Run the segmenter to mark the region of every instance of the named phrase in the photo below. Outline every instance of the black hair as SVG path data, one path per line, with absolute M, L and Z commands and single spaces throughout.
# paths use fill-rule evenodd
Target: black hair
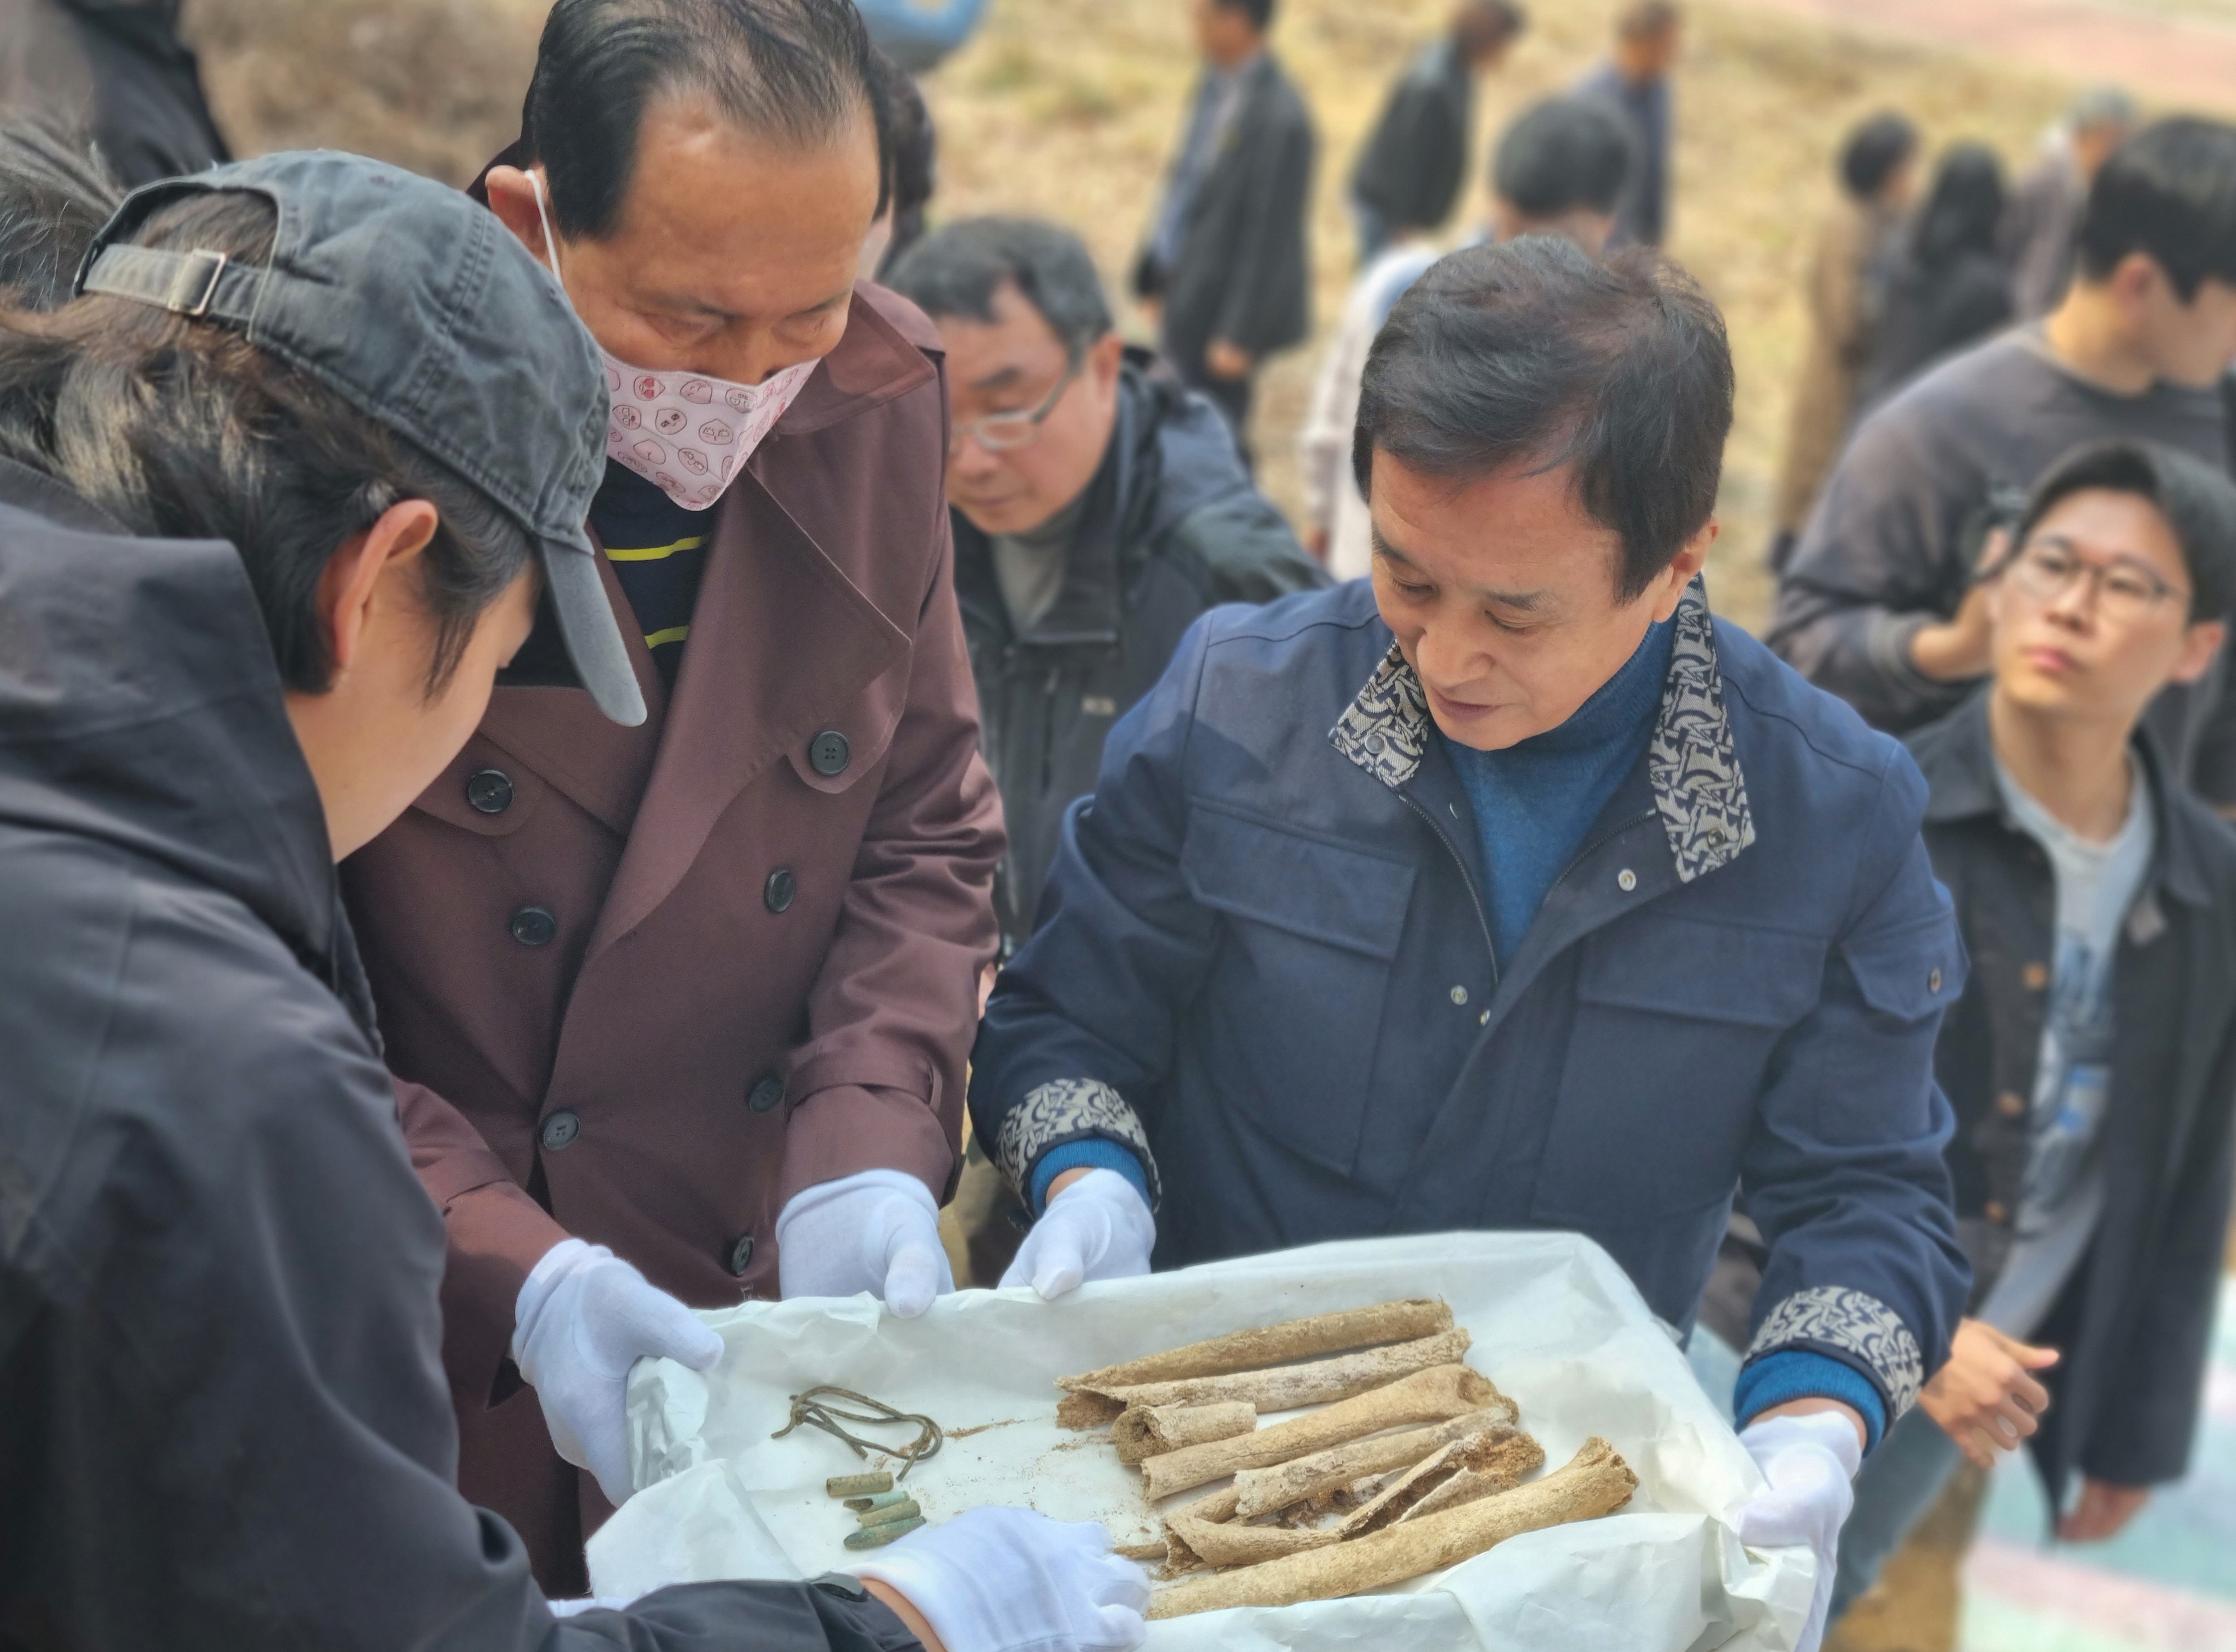
M 2068 452 L 2053 464 L 2031 490 L 2015 537 L 2021 543 L 2062 500 L 2082 491 L 2102 490 L 2140 497 L 2152 503 L 2166 520 L 2180 549 L 2193 589 L 2188 616 L 2193 623 L 2225 618 L 2236 595 L 2236 485 L 2220 471 L 2182 452 L 2146 441 L 2125 438 L 2095 443 Z
M 1887 111 L 1871 116 L 1851 130 L 1843 143 L 1838 160 L 1838 176 L 1845 190 L 1859 201 L 1874 197 L 1901 165 L 1917 153 L 1921 133 L 1911 119 L 1897 112 Z
M 1553 219 L 1579 209 L 1612 213 L 1634 160 L 1631 131 L 1621 116 L 1595 99 L 1555 96 L 1539 102 L 1516 119 L 1499 139 L 1491 159 L 1491 174 L 1497 194 L 1531 218 Z
M 881 51 L 874 56 L 878 75 L 873 87 L 878 98 L 884 182 L 880 212 L 890 203 L 893 217 L 892 234 L 880 265 L 878 278 L 882 280 L 924 233 L 925 212 L 936 185 L 936 132 L 915 79 Z
M 1462 52 L 1470 54 L 1509 43 L 1525 32 L 1529 22 L 1528 12 L 1515 0 L 1465 0 L 1454 13 L 1450 27 L 1451 38 Z
M 121 203 L 124 191 L 107 170 L 90 142 L 36 121 L 0 122 L 0 285 L 17 303 L 36 309 L 48 309 L 69 296 L 76 271 L 93 238 Z
M 1268 30 L 1272 25 L 1276 8 L 1276 0 L 1212 0 L 1212 3 L 1220 10 L 1241 12 L 1246 15 L 1255 30 L 1261 34 Z
M 1678 26 L 1681 20 L 1680 9 L 1671 0 L 1637 0 L 1620 15 L 1617 21 L 1618 37 L 1628 39 L 1650 38 L 1661 36 Z
M 2080 267 L 2085 279 L 2102 281 L 2130 253 L 2141 251 L 2159 265 L 2184 304 L 2193 301 L 2201 282 L 2209 278 L 2236 286 L 2236 126 L 2197 117 L 2177 117 L 2154 122 L 2116 148 L 2100 168 L 2090 188 L 2076 236 Z
M 545 23 L 523 115 L 522 164 L 541 163 L 547 173 L 556 226 L 568 239 L 605 239 L 615 233 L 631 178 L 645 115 L 659 98 L 677 92 L 698 93 L 744 130 L 797 148 L 840 140 L 865 113 L 876 123 L 883 113 L 873 47 L 853 0 L 557 0 Z M 876 139 L 881 161 L 888 144 L 881 124 Z M 885 206 L 883 167 L 878 211 Z
M 333 663 L 315 605 L 319 580 L 340 543 L 406 498 L 433 503 L 441 521 L 419 562 L 420 595 L 437 628 L 426 692 L 437 694 L 456 668 L 483 613 L 535 563 L 528 535 L 491 498 L 440 461 L 355 410 L 333 392 L 252 345 L 240 328 L 121 298 L 88 295 L 44 313 L 0 306 L 0 454 L 52 476 L 138 535 L 228 540 L 242 559 L 286 688 L 312 694 L 330 688 Z M 244 191 L 194 194 L 155 211 L 128 239 L 139 246 L 215 251 L 247 265 L 268 262 L 278 220 L 270 199 Z
M 994 320 L 994 295 L 1005 284 L 1012 284 L 1064 345 L 1069 359 L 1076 365 L 1088 348 L 1111 332 L 1114 323 L 1102 284 L 1086 245 L 1072 232 L 1041 220 L 1019 217 L 982 217 L 945 225 L 926 235 L 891 272 L 890 285 L 933 317 L 959 316 L 986 323 Z
M 1580 503 L 1622 542 L 1616 589 L 1625 602 L 1638 596 L 1712 516 L 1733 410 L 1733 373 L 1723 318 L 1692 278 L 1650 248 L 1629 247 L 1596 261 L 1564 238 L 1532 234 L 1508 243 L 1455 252 L 1435 265 L 1399 299 L 1371 347 L 1365 371 L 1353 446 L 1354 478 L 1369 497 L 1375 452 L 1433 477 L 1474 478 L 1522 463 L 1546 471 L 1573 464 Z
M 1919 267 L 1929 270 L 1942 268 L 1966 253 L 1993 253 L 2005 202 L 2002 163 L 1993 150 L 1976 142 L 1952 144 L 1941 157 L 1910 237 L 1911 258 Z

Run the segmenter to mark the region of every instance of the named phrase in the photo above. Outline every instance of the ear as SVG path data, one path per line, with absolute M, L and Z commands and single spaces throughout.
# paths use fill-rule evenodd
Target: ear
M 1668 619 L 1674 612 L 1686 589 L 1704 567 L 1711 547 L 1720 534 L 1720 523 L 1713 515 L 1699 531 L 1680 548 L 1653 588 L 1653 622 L 1659 623 Z
M 484 181 L 490 209 L 541 265 L 550 267 L 534 185 L 526 171 L 510 166 L 492 167 Z
M 408 499 L 389 508 L 372 525 L 348 537 L 330 558 L 320 576 L 316 596 L 319 620 L 327 641 L 334 681 L 345 676 L 360 658 L 375 610 L 395 588 L 383 586 L 385 574 L 408 567 L 427 548 L 440 522 L 435 505 L 422 499 Z
M 2134 251 L 2122 257 L 2113 271 L 2108 284 L 2116 296 L 2131 309 L 2139 308 L 2147 302 L 2154 287 L 2164 282 L 2164 273 L 2156 261 L 2146 252 Z
M 1100 394 L 1108 395 L 1116 385 L 1123 361 L 1124 340 L 1113 330 L 1088 348 L 1085 370 Z
M 2227 627 L 2225 622 L 2213 621 L 2191 624 L 2185 632 L 2180 653 L 2169 675 L 2169 681 L 2183 684 L 2195 683 L 2205 675 L 2226 636 Z

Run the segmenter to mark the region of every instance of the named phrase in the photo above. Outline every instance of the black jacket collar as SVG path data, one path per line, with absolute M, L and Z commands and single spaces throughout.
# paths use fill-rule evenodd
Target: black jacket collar
M 1924 820 L 1930 826 L 1992 815 L 2009 831 L 2021 830 L 2007 812 L 1997 778 L 1988 714 L 1989 690 L 1984 686 L 1948 716 L 1910 736 L 1907 743 L 1928 783 L 1930 793 Z M 2168 783 L 2166 756 L 2147 728 L 2137 727 L 2132 743 L 2154 805 L 2158 839 L 2147 881 L 2154 891 L 2199 908 L 2212 904 L 2211 885 L 2204 871 L 2197 833 L 2202 825 L 2190 812 L 2201 806 Z

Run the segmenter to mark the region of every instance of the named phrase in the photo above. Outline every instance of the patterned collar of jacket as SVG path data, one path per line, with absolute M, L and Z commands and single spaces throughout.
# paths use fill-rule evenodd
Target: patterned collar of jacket
M 1755 830 L 1722 689 L 1713 629 L 1702 582 L 1697 576 L 1679 599 L 1671 663 L 1647 755 L 1651 786 L 1679 878 L 1687 883 L 1727 864 L 1754 842 Z M 1423 686 L 1395 643 L 1328 736 L 1337 751 L 1393 789 L 1404 787 L 1417 773 L 1433 730 Z

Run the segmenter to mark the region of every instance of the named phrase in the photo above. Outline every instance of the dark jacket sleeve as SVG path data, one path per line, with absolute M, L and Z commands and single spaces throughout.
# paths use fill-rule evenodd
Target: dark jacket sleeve
M 1460 128 L 1458 100 L 1449 85 L 1411 70 L 1394 87 L 1382 116 L 1352 174 L 1352 193 L 1397 226 L 1432 227 L 1442 223 L 1450 211 L 1463 181 L 1468 134 Z
M 1253 490 L 1210 502 L 1187 515 L 1173 530 L 1174 549 L 1194 570 L 1207 606 L 1233 602 L 1261 604 L 1295 592 L 1324 588 L 1332 582 L 1325 569 L 1302 550 L 1285 517 Z
M 1926 787 L 1910 758 L 1896 748 L 1854 878 L 1850 918 L 1827 960 L 1818 1006 L 1788 1035 L 1773 1064 L 1741 1162 L 1745 1206 L 1769 1246 L 1748 1359 L 1795 1348 L 1826 1354 L 1854 1367 L 1879 1388 L 1890 1423 L 1914 1403 L 1926 1373 L 1942 1364 L 1970 1286 L 1970 1272 L 1958 1242 L 1943 1149 L 1955 1125 L 1951 1109 L 1933 1077 L 1932 1056 L 1944 1005 L 1958 999 L 1965 965 L 1952 909 L 1918 835 Z
M 1835 467 L 1786 571 L 1766 642 L 1812 683 L 1848 701 L 1876 727 L 1899 733 L 1946 714 L 1964 698 L 1969 685 L 1941 685 L 1920 675 L 1910 660 L 1910 643 L 1917 630 L 1953 613 L 1963 589 L 1958 543 L 1963 528 L 1963 501 L 1978 503 L 1984 488 L 1974 478 L 1955 473 L 1960 464 L 1904 406 L 1897 403 L 1871 416 L 1858 430 Z
M 2220 1054 L 2200 1118 L 2162 1206 L 2166 1227 L 2147 1293 L 2100 1389 L 2109 1397 L 2082 1447 L 2079 1464 L 2088 1477 L 2120 1486 L 2147 1486 L 2180 1479 L 2187 1470 L 2201 1403 L 2217 1290 L 2224 1266 L 2236 1139 L 2236 1031 L 2231 1032 Z
M 388 1076 L 357 1025 L 271 936 L 214 945 L 206 912 L 174 898 L 135 915 L 82 1089 L 81 1124 L 54 1196 L 29 1214 L 47 1230 L 3 1259 L 47 1299 L 36 1340 L 4 1350 L 10 1371 L 36 1370 L 44 1443 L 38 1491 L 43 1609 L 83 1652 L 251 1652 L 315 1647 L 325 1652 L 873 1652 L 914 1645 L 890 1616 L 824 1604 L 805 1583 L 727 1584 L 664 1593 L 632 1613 L 556 1621 L 513 1530 L 457 1492 L 457 1434 L 439 1361 L 444 1225 L 411 1168 Z M 19 1513 L 27 1501 L 11 1483 L 0 1499 Z
M 1001 976 L 981 1024 L 973 1057 L 971 1109 L 974 1126 L 1003 1175 L 1019 1189 L 1029 1187 L 1034 1167 L 1050 1149 L 1095 1137 L 1124 1147 L 1141 1160 L 1154 1197 L 1159 1186 L 1142 1113 L 1170 1063 L 1178 1018 L 1207 971 L 1216 942 L 1216 914 L 1194 898 L 1179 865 L 1187 816 L 1185 767 L 1212 616 L 1192 626 L 1157 686 L 1110 730 L 1095 793 L 1071 805 L 1042 899 L 1038 929 Z
M 1208 337 L 1225 340 L 1260 357 L 1294 344 L 1305 333 L 1309 313 L 1309 275 L 1306 223 L 1316 141 L 1307 119 L 1285 92 L 1283 106 L 1259 140 L 1265 148 L 1251 173 L 1255 182 L 1246 196 L 1245 220 L 1235 235 L 1236 258 L 1227 280 L 1226 294 Z

